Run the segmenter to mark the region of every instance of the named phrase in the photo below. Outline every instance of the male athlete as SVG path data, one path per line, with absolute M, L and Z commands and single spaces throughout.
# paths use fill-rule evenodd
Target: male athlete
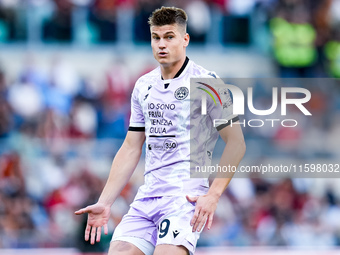
M 211 119 L 222 116 L 228 120 L 238 121 L 231 113 L 231 107 L 212 104 L 207 105 L 207 115 L 202 119 L 206 124 L 190 124 L 190 85 L 190 78 L 199 77 L 216 77 L 216 75 L 197 65 L 186 57 L 186 48 L 189 43 L 189 36 L 186 32 L 187 15 L 182 9 L 171 7 L 163 7 L 154 11 L 149 20 L 151 35 L 151 44 L 154 57 L 159 63 L 159 67 L 141 77 L 136 83 L 131 100 L 131 113 L 129 130 L 122 146 L 115 156 L 107 182 L 97 203 L 78 210 L 76 214 L 89 213 L 84 239 L 92 244 L 100 241 L 102 228 L 108 233 L 107 223 L 109 219 L 111 206 L 129 180 L 140 158 L 144 142 L 146 142 L 145 175 L 145 184 L 141 186 L 128 212 L 114 231 L 108 255 L 120 254 L 133 255 L 168 255 L 193 254 L 200 234 L 205 225 L 210 229 L 216 207 L 220 197 L 232 178 L 216 178 L 209 187 L 207 178 L 190 178 L 190 131 L 195 133 L 195 157 L 203 162 L 208 162 L 218 137 L 211 138 L 212 133 L 220 134 L 226 144 L 219 166 L 238 166 L 245 152 L 245 145 L 240 125 L 224 125 L 213 128 Z M 201 112 L 197 110 L 193 114 L 201 116 Z

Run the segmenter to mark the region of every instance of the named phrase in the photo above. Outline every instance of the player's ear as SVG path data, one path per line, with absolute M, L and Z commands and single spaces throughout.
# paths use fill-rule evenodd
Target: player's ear
M 189 43 L 190 39 L 190 37 L 188 33 L 187 32 L 184 36 L 184 47 L 187 47 Z

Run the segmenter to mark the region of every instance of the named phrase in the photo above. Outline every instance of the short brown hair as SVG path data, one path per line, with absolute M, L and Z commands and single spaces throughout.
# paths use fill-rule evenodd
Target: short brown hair
M 186 32 L 187 18 L 188 20 L 187 15 L 183 9 L 175 7 L 166 7 L 162 6 L 161 8 L 157 9 L 153 12 L 149 18 L 148 23 L 151 26 L 160 26 L 176 24 L 183 27 Z

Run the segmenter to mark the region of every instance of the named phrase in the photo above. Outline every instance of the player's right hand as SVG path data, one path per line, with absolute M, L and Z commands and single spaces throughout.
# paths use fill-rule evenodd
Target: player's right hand
M 89 240 L 91 235 L 91 239 L 90 243 L 93 244 L 100 241 L 102 227 L 104 227 L 104 234 L 107 235 L 108 233 L 108 228 L 107 224 L 109 220 L 110 214 L 110 207 L 100 203 L 96 203 L 96 204 L 91 205 L 81 209 L 75 212 L 76 215 L 80 215 L 86 213 L 88 213 L 87 225 L 86 224 L 85 235 L 85 241 Z

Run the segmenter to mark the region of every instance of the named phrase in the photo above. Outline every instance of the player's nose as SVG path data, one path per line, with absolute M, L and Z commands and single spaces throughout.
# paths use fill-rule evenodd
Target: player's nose
M 159 41 L 159 45 L 158 45 L 160 49 L 162 49 L 166 48 L 166 46 L 165 42 L 163 38 L 162 37 Z

